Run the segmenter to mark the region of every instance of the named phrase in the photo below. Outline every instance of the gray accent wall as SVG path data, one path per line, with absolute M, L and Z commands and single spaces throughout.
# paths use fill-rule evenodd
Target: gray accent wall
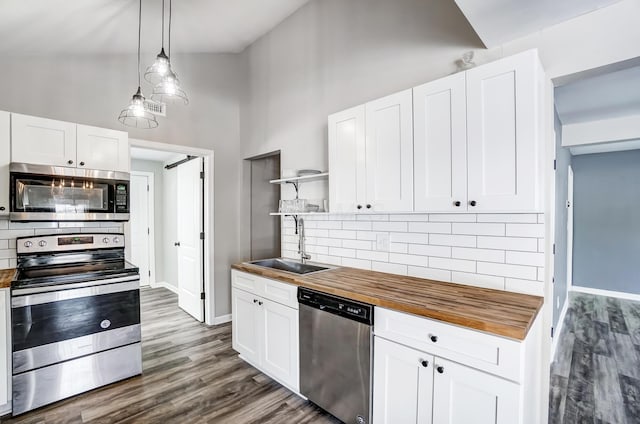
M 574 181 L 574 238 L 573 285 L 591 288 L 636 294 L 640 294 L 640 150 L 585 155 L 573 157 Z
M 555 203 L 555 240 L 556 250 L 554 267 L 553 326 L 557 327 L 560 314 L 567 300 L 567 213 L 566 202 L 568 198 L 568 168 L 572 163 L 572 157 L 569 149 L 561 146 L 562 142 L 562 124 L 556 110 L 554 110 L 554 126 L 556 138 L 556 158 Z

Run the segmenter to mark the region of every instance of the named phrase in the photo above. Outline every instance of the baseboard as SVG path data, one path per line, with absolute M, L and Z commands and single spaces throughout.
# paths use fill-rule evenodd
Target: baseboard
M 605 290 L 600 289 L 596 289 L 585 287 L 577 286 L 573 285 L 568 290 L 572 291 L 590 294 L 617 298 L 635 301 L 640 301 L 640 294 L 634 294 L 622 292 Z
M 232 321 L 232 315 L 230 314 L 226 314 L 228 315 L 224 315 L 217 317 L 215 317 L 213 321 L 213 325 L 217 325 L 227 323 Z
M 175 286 L 166 282 L 162 281 L 163 282 L 156 282 L 154 286 L 152 287 L 157 288 L 165 288 L 171 291 L 176 294 L 178 294 L 178 288 Z
M 552 340 L 552 344 L 551 355 L 552 362 L 555 362 L 555 355 L 560 337 L 559 337 L 563 328 L 565 318 L 568 310 L 569 300 L 569 296 L 566 297 L 557 324 L 557 328 L 554 329 L 554 336 Z

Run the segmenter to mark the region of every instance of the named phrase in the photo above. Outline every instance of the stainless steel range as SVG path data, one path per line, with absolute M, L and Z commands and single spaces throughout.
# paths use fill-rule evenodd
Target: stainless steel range
M 13 414 L 16 415 L 77 394 L 142 373 L 139 285 L 139 270 L 124 259 L 124 234 L 81 233 L 77 234 L 17 238 L 18 271 L 11 288 Z

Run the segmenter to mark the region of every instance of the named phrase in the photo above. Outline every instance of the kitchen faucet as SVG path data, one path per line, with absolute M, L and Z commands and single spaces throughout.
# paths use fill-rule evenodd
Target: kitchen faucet
M 310 255 L 306 253 L 305 240 L 304 220 L 300 216 L 297 221 L 299 240 L 299 247 L 298 252 L 300 255 L 301 263 L 305 264 L 307 260 L 311 259 Z

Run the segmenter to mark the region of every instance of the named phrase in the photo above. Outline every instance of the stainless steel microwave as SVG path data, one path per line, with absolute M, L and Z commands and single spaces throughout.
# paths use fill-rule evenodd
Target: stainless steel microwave
M 32 221 L 129 221 L 130 196 L 129 187 L 130 174 L 122 172 L 96 170 L 18 163 L 10 163 L 10 220 L 23 222 Z

